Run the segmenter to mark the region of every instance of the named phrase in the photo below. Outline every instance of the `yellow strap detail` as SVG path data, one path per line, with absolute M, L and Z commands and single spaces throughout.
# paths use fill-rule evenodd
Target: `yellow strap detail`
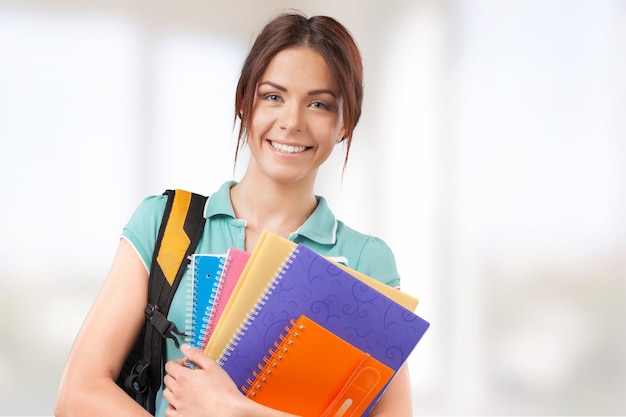
M 176 192 L 171 212 L 167 223 L 157 261 L 170 285 L 174 282 L 177 272 L 182 262 L 190 242 L 189 238 L 183 230 L 184 223 L 188 212 L 191 200 L 191 193 L 177 189 Z

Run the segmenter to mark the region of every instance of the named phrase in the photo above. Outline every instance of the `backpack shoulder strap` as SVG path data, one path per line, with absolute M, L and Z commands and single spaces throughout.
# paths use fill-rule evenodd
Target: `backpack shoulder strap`
M 188 258 L 194 251 L 202 235 L 205 222 L 204 209 L 208 197 L 183 190 L 168 190 L 163 194 L 168 196 L 163 218 L 158 234 L 153 255 L 150 274 L 148 298 L 149 303 L 158 306 L 163 314 L 167 315 L 171 301 L 183 275 L 188 263 Z
M 155 396 L 161 385 L 163 362 L 164 338 L 171 338 L 178 347 L 177 335 L 183 335 L 167 317 L 171 303 L 189 262 L 189 257 L 195 250 L 203 232 L 205 223 L 204 210 L 208 197 L 187 191 L 177 189 L 175 190 L 166 190 L 164 194 L 168 197 L 153 254 L 148 284 L 148 301 L 145 311 L 147 321 L 142 337 L 137 346 L 140 350 L 138 360 L 125 380 L 125 387 L 144 408 L 153 413 Z

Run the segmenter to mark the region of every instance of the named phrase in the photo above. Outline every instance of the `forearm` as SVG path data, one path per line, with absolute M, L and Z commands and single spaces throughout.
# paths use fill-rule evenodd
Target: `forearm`
M 410 377 L 407 364 L 405 364 L 400 369 L 397 374 L 384 393 L 368 417 L 412 417 L 413 413 L 412 408 L 412 395 L 411 390 Z
M 299 416 L 281 411 L 269 408 L 251 401 L 243 408 L 241 416 L 245 416 L 248 417 L 252 416 L 257 417 L 299 417 Z
M 60 387 L 55 408 L 55 417 L 82 417 L 86 416 L 95 417 L 111 417 L 115 416 L 142 417 L 147 417 L 151 415 L 131 398 L 109 378 L 100 378 L 78 381 L 71 381 L 64 377 Z M 87 368 L 84 373 L 90 373 Z

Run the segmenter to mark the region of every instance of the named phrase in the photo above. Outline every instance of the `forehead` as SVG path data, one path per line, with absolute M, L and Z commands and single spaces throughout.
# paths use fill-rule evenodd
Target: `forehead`
M 330 89 L 338 93 L 337 84 L 323 56 L 317 51 L 311 48 L 304 46 L 285 49 L 276 54 L 269 63 L 261 77 L 259 82 L 270 81 L 280 84 L 290 84 L 294 87 L 297 85 L 309 89 Z

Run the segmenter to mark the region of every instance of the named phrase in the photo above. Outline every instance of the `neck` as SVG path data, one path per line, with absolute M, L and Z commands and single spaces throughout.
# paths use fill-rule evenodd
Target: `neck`
M 313 184 L 308 185 L 300 183 L 292 184 L 284 184 L 262 178 L 245 175 L 238 184 L 231 189 L 231 199 L 235 213 L 238 218 L 246 220 L 246 248 L 253 247 L 258 237 L 264 229 L 284 237 L 297 230 L 306 220 L 316 208 L 317 202 L 313 190 Z

